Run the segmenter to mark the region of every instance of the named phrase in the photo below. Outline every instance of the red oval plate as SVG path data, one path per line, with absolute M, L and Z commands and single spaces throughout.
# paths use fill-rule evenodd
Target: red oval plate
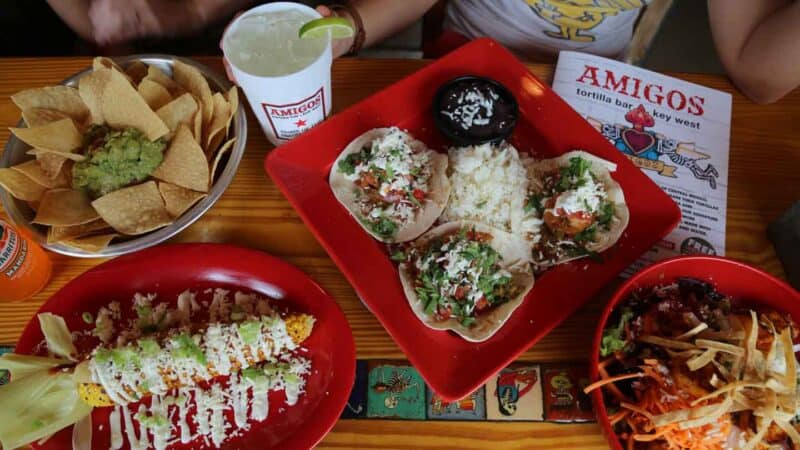
M 291 309 L 308 313 L 317 318 L 312 336 L 302 345 L 309 350 L 302 355 L 311 360 L 312 372 L 307 381 L 306 392 L 294 406 L 286 406 L 284 393 L 270 392 L 270 412 L 265 422 L 253 424 L 250 430 L 225 442 L 222 448 L 250 449 L 307 449 L 318 443 L 337 421 L 346 403 L 353 384 L 355 372 L 355 349 L 352 333 L 342 311 L 332 297 L 300 270 L 276 258 L 254 250 L 219 244 L 176 244 L 156 247 L 115 259 L 93 268 L 67 284 L 47 301 L 38 311 L 62 315 L 72 331 L 91 327 L 82 321 L 81 314 L 85 311 L 94 312 L 111 301 L 130 302 L 134 293 L 156 293 L 161 301 L 174 302 L 178 294 L 187 289 L 198 291 L 218 287 L 234 290 L 251 291 L 277 300 Z M 112 408 L 96 408 L 93 413 L 93 448 L 109 448 L 108 416 Z M 16 347 L 17 353 L 30 353 L 43 338 L 38 322 L 35 317 L 26 327 Z M 56 434 L 39 448 L 54 449 L 71 448 L 71 427 Z M 196 448 L 199 443 L 194 441 L 188 445 L 170 448 Z
M 742 299 L 762 305 L 790 314 L 796 321 L 800 321 L 800 294 L 790 286 L 763 271 L 734 260 L 719 257 L 699 256 L 675 257 L 662 261 L 640 272 L 628 280 L 618 289 L 605 308 L 594 336 L 590 365 L 590 374 L 593 381 L 599 380 L 598 365 L 602 333 L 609 316 L 616 305 L 625 299 L 636 289 L 662 284 L 668 284 L 680 277 L 691 277 L 712 283 L 718 291 L 735 299 Z M 604 402 L 602 389 L 598 389 L 591 393 L 598 421 L 612 448 L 616 450 L 623 450 L 610 424 Z

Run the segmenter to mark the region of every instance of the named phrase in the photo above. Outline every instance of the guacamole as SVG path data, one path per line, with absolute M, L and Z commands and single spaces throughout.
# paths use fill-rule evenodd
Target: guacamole
M 72 188 L 85 190 L 92 198 L 97 198 L 128 185 L 143 181 L 161 164 L 166 143 L 162 140 L 150 141 L 139 129 L 127 128 L 121 131 L 113 131 L 103 126 L 94 126 L 89 129 L 84 137 L 84 153 L 86 160 L 76 163 L 73 168 Z

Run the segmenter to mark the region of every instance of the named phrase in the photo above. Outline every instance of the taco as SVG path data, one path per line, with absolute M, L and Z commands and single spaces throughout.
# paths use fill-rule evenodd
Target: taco
M 543 222 L 538 239 L 533 243 L 532 262 L 537 271 L 575 259 L 594 255 L 611 247 L 618 241 L 629 222 L 629 213 L 621 187 L 611 176 L 617 165 L 583 151 L 572 151 L 556 158 L 534 161 L 527 166 L 530 180 L 524 213 L 540 217 Z
M 397 127 L 373 129 L 363 134 L 350 143 L 335 161 L 330 173 L 329 180 L 333 193 L 371 236 L 380 241 L 390 243 L 404 242 L 416 238 L 432 226 L 445 208 L 450 192 L 450 186 L 446 173 L 448 156 L 429 149 L 424 144 Z
M 439 330 L 452 330 L 467 341 L 478 342 L 487 340 L 499 330 L 533 287 L 534 278 L 529 262 L 528 246 L 520 238 L 498 229 L 474 222 L 462 221 L 447 223 L 434 228 L 411 244 L 406 252 L 406 258 L 399 268 L 399 276 L 411 308 L 420 320 L 428 327 Z

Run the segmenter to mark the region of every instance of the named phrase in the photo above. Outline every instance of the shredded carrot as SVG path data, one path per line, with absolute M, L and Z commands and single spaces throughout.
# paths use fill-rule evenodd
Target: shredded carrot
M 589 385 L 584 388 L 584 393 L 588 394 L 592 391 L 602 386 L 614 383 L 618 381 L 626 380 L 636 378 L 640 378 L 646 375 L 642 372 L 637 372 L 639 373 L 624 374 L 599 380 L 596 382 Z

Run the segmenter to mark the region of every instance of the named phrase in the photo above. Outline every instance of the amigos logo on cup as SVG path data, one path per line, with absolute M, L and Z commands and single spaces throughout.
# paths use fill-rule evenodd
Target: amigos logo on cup
M 310 96 L 297 102 L 288 104 L 276 105 L 262 102 L 261 104 L 266 114 L 269 123 L 275 135 L 278 139 L 289 140 L 297 136 L 325 119 L 325 109 L 324 88 L 320 87 L 320 89 Z

